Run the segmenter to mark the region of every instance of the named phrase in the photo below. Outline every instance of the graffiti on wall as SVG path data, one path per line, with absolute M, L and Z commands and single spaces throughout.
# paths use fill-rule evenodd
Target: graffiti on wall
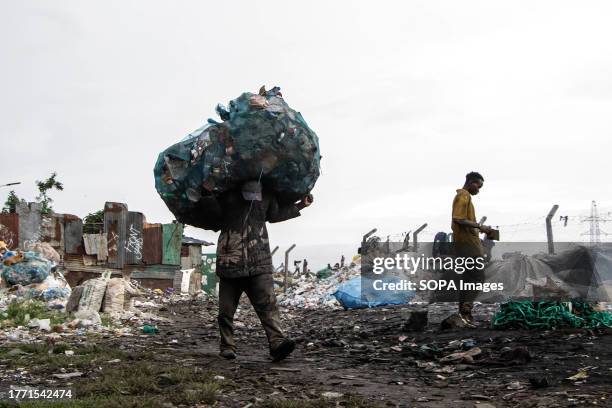
M 0 240 L 4 241 L 9 248 L 13 248 L 17 243 L 17 239 L 15 235 L 12 231 L 8 230 L 10 229 L 4 225 L 0 224 Z
M 142 260 L 143 238 L 142 233 L 131 224 L 129 230 L 127 242 L 125 247 L 126 251 L 127 251 L 135 255 L 138 260 Z

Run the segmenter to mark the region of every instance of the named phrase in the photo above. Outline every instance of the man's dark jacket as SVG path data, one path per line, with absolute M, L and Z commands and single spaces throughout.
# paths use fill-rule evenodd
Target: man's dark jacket
M 274 272 L 270 250 L 266 222 L 278 222 L 290 219 L 301 215 L 298 209 L 294 204 L 286 205 L 280 205 L 274 195 L 264 192 L 261 201 L 248 201 L 244 199 L 240 191 L 231 191 L 221 196 L 219 201 L 221 207 L 219 229 L 221 230 L 217 247 L 216 272 L 220 278 L 241 278 Z

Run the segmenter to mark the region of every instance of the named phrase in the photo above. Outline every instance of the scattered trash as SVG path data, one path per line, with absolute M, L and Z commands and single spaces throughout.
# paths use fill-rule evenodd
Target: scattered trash
M 157 327 L 148 325 L 144 325 L 142 329 L 142 332 L 145 334 L 157 334 L 159 333 L 159 329 Z
M 88 309 L 80 310 L 74 313 L 74 317 L 81 322 L 80 326 L 82 327 L 85 326 L 98 325 L 102 324 L 100 314 L 96 311 Z
M 69 379 L 77 377 L 81 377 L 83 374 L 82 372 L 76 371 L 75 372 L 67 373 L 60 373 L 52 374 L 53 377 L 60 379 Z
M 566 380 L 571 381 L 577 381 L 586 380 L 589 376 L 588 372 L 586 369 L 582 369 L 572 376 L 566 378 Z
M 506 387 L 506 389 L 511 390 L 519 390 L 525 388 L 525 386 L 518 381 L 516 381 L 509 383 Z
M 334 399 L 341 398 L 345 395 L 343 394 L 338 392 L 328 391 L 326 392 L 324 392 L 320 395 L 324 398 L 329 399 Z
M 477 347 L 475 347 L 467 351 L 461 352 L 456 352 L 443 357 L 438 360 L 442 363 L 461 363 L 474 364 L 474 357 L 475 357 L 481 354 L 482 350 Z
M 36 328 L 42 331 L 47 331 L 47 332 L 51 330 L 50 323 L 50 319 L 31 319 L 28 323 L 28 327 L 31 328 Z

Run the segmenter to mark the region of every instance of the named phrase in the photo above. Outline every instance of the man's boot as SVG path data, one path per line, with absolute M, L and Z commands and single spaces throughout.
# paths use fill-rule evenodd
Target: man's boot
M 226 359 L 231 360 L 236 358 L 236 355 L 234 351 L 230 349 L 224 349 L 226 350 L 221 350 L 219 354 L 222 357 Z
M 272 357 L 274 362 L 277 362 L 282 360 L 289 356 L 293 352 L 295 348 L 295 341 L 286 337 L 282 342 L 275 347 L 271 349 L 270 353 Z
M 473 303 L 471 302 L 460 302 L 459 305 L 459 314 L 463 320 L 467 323 L 468 327 L 471 326 L 476 327 L 472 314 L 473 307 Z

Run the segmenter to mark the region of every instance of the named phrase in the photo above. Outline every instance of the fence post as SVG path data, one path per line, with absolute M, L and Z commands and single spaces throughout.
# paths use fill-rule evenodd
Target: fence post
M 553 235 L 552 229 L 551 220 L 556 212 L 558 210 L 559 206 L 555 204 L 551 209 L 548 214 L 546 218 L 546 229 L 548 245 L 548 253 L 550 254 L 554 254 L 554 250 Z
M 428 224 L 426 223 L 425 223 L 417 229 L 413 234 L 414 248 L 414 252 L 417 252 L 418 250 L 418 235 L 422 230 L 426 228 Z
M 286 292 L 288 284 L 288 272 L 289 252 L 292 251 L 296 246 L 296 244 L 292 244 L 285 252 L 285 258 L 284 277 L 284 292 Z

